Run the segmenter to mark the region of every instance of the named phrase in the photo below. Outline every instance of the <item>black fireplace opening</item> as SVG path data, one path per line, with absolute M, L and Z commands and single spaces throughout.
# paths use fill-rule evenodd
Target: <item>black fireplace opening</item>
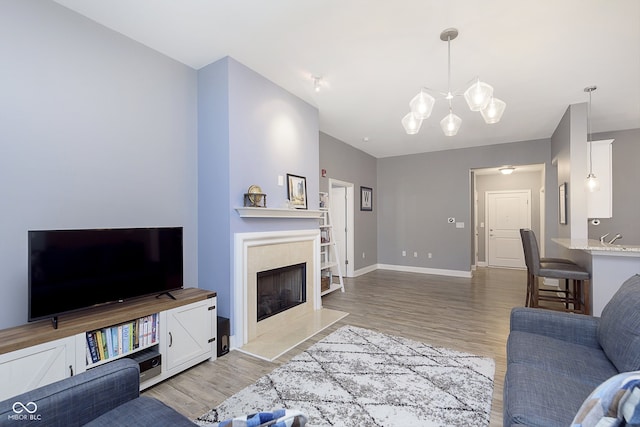
M 263 271 L 257 273 L 257 320 L 260 321 L 299 305 L 306 302 L 306 263 L 302 263 L 284 267 Z

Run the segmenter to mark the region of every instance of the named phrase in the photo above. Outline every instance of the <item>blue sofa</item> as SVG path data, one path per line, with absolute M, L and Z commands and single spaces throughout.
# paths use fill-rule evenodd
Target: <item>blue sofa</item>
M 195 426 L 190 420 L 158 400 L 139 395 L 139 365 L 127 357 L 97 367 L 80 374 L 11 398 L 0 403 L 0 426 L 53 426 L 68 427 L 84 425 L 91 426 Z
M 640 275 L 635 275 L 627 280 L 604 308 L 601 317 L 597 317 L 532 308 L 514 308 L 511 313 L 510 333 L 507 344 L 507 371 L 505 376 L 503 410 L 503 426 L 569 426 L 585 400 L 601 383 L 620 373 L 640 370 Z

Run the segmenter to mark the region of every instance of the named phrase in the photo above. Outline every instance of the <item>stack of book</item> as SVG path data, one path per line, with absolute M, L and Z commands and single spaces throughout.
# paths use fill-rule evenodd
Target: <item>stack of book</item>
M 147 316 L 121 324 L 97 330 L 86 332 L 87 346 L 87 363 L 95 363 L 119 356 L 141 348 L 145 348 L 158 343 L 159 323 L 159 318 L 157 313 Z

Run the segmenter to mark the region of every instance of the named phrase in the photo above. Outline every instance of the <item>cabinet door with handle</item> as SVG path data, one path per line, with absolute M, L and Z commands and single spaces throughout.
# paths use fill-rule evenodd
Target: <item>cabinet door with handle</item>
M 75 365 L 75 337 L 71 336 L 8 353 L 0 355 L 0 376 L 3 380 L 0 390 L 0 401 L 74 375 Z
M 165 367 L 169 372 L 178 368 L 182 370 L 191 365 L 215 356 L 214 351 L 216 347 L 215 339 L 216 333 L 216 319 L 215 298 L 208 299 L 166 311 L 165 324 L 161 326 L 164 337 L 162 344 Z

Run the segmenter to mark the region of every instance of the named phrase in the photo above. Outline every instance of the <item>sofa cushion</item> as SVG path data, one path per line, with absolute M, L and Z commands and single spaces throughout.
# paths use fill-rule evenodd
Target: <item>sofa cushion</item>
M 621 287 L 607 304 L 603 310 L 597 332 L 599 343 L 608 357 L 620 372 L 640 370 L 640 309 L 640 275 L 634 275 L 623 283 Z
M 604 425 L 611 426 L 640 425 L 640 371 L 627 372 L 614 376 L 603 383 L 594 390 L 585 401 L 573 420 L 572 427 L 595 427 Z
M 532 333 L 516 331 L 511 331 L 507 341 L 507 363 L 525 363 L 539 367 L 549 372 L 553 372 L 560 376 L 568 376 L 589 385 L 593 388 L 619 372 L 616 368 L 608 359 L 602 350 L 587 346 L 577 344 Z
M 565 427 L 569 425 L 585 399 L 595 387 L 568 376 L 559 377 L 556 372 L 551 372 L 543 367 L 524 363 L 510 363 L 505 378 L 503 407 L 504 426 L 519 425 L 546 427 Z
M 130 426 L 143 427 L 150 426 L 195 427 L 194 423 L 184 416 L 158 400 L 146 396 L 142 396 L 129 401 L 91 421 L 84 426 L 97 427 L 107 427 Z

